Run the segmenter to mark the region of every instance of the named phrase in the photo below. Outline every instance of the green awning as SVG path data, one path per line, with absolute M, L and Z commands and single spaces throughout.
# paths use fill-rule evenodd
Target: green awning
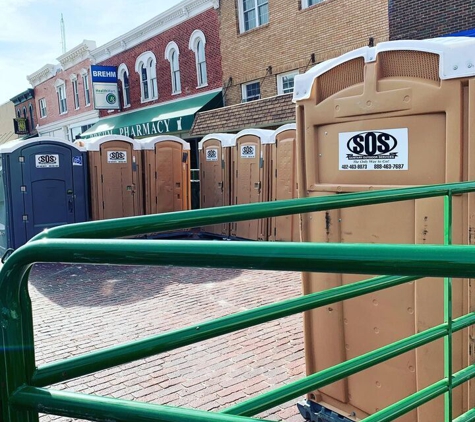
M 105 135 L 110 135 L 115 134 L 136 137 L 150 136 L 154 135 L 169 134 L 179 135 L 181 133 L 189 132 L 194 121 L 195 115 L 198 111 L 202 111 L 209 110 L 223 106 L 221 90 L 217 91 L 216 90 L 201 95 L 154 106 L 134 111 L 122 113 L 109 117 L 103 118 L 86 131 L 79 136 L 82 138 L 87 138 Z

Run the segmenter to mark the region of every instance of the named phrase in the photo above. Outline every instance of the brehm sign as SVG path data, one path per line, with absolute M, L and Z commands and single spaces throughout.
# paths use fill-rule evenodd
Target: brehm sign
M 103 66 L 91 65 L 91 75 L 93 88 L 94 104 L 94 108 L 98 110 L 100 109 L 115 110 L 120 109 L 120 104 L 117 79 L 117 67 L 113 66 Z

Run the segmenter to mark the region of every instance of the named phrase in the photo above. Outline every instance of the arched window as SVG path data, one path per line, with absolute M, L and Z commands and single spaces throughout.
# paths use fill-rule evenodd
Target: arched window
M 207 71 L 205 50 L 206 40 L 203 32 L 199 30 L 195 30 L 192 34 L 190 38 L 189 47 L 195 54 L 196 69 L 197 77 L 197 86 L 200 87 L 207 86 Z
M 23 111 L 22 109 L 23 113 L 23 118 L 27 118 L 27 112 L 26 107 L 23 107 Z
M 141 86 L 141 101 L 144 102 L 152 100 L 158 98 L 158 92 L 156 70 L 156 60 L 155 56 L 152 52 L 148 51 L 148 52 L 143 53 L 137 58 L 135 66 L 135 71 L 139 73 Z
M 33 107 L 31 103 L 29 105 L 29 111 L 30 127 L 30 131 L 34 130 L 35 126 L 34 125 L 34 120 Z
M 118 69 L 118 75 L 122 85 L 122 91 L 123 107 L 129 107 L 130 105 L 130 93 L 129 74 L 127 66 L 125 64 L 121 64 Z
M 167 46 L 165 52 L 165 57 L 170 63 L 171 74 L 172 88 L 172 94 L 177 94 L 181 93 L 180 69 L 179 66 L 179 51 L 178 47 L 176 43 L 172 41 Z

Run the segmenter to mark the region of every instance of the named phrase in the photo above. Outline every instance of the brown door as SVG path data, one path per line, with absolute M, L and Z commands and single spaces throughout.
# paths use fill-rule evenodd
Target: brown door
M 139 205 L 136 200 L 137 156 L 140 152 L 134 151 L 131 144 L 123 141 L 109 141 L 103 143 L 100 148 L 101 176 L 100 184 L 102 192 L 102 202 L 103 214 L 102 218 L 106 219 L 140 215 Z

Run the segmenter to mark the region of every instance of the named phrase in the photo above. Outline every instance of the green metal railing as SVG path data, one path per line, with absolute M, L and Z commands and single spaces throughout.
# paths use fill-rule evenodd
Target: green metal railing
M 142 421 L 255 421 L 254 415 L 428 343 L 444 337 L 444 377 L 434 384 L 366 418 L 366 422 L 390 421 L 441 395 L 445 396 L 445 422 L 452 421 L 452 389 L 475 377 L 475 364 L 452 374 L 452 334 L 475 324 L 475 312 L 452 320 L 451 277 L 475 278 L 475 247 L 451 245 L 452 196 L 475 191 L 475 182 L 463 183 L 359 193 L 218 208 L 77 224 L 52 229 L 37 236 L 10 256 L 0 272 L 0 323 L 3 358 L 0 362 L 1 397 L 3 421 L 37 421 L 39 412 L 93 420 Z M 437 326 L 242 402 L 216 413 L 87 395 L 45 388 L 50 385 L 266 322 L 412 281 L 425 276 L 444 277 L 444 322 Z M 315 272 L 368 274 L 380 275 L 367 280 L 287 300 L 139 340 L 37 367 L 35 363 L 32 312 L 27 286 L 29 271 L 35 262 L 58 262 L 121 265 L 174 265 L 196 267 L 239 268 Z M 118 239 L 114 238 L 166 230 L 171 230 L 227 222 L 432 197 L 445 196 L 444 245 L 325 244 L 303 243 L 183 241 Z M 462 422 L 474 420 L 475 415 L 473 408 L 455 421 Z

